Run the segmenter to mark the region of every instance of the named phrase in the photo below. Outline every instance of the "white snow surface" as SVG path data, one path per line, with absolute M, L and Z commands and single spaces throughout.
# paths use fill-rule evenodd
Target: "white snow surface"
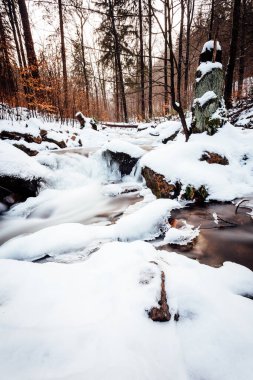
M 208 267 L 178 254 L 154 249 L 153 245 L 175 244 L 186 245 L 202 232 L 186 223 L 180 228 L 171 227 L 168 221 L 171 210 L 185 206 L 182 201 L 155 198 L 136 173 L 119 181 L 107 166 L 100 153 L 94 151 L 117 139 L 116 149 L 123 146 L 132 156 L 138 149 L 141 165 L 150 167 L 171 181 L 181 181 L 184 185 L 207 186 L 210 199 L 229 200 L 253 193 L 253 131 L 233 127 L 228 123 L 212 137 L 202 134 L 192 135 L 187 144 L 180 132 L 175 140 L 161 147 L 161 140 L 180 130 L 181 126 L 178 121 L 166 121 L 153 128 L 149 125 L 146 130 L 115 129 L 110 128 L 97 132 L 89 128 L 82 129 L 51 123 L 43 123 L 43 129 L 56 132 L 66 140 L 68 147 L 74 147 L 78 153 L 77 142 L 70 139 L 74 132 L 81 138 L 87 157 L 67 151 L 62 154 L 43 151 L 34 159 L 5 142 L 0 142 L 0 172 L 22 174 L 31 179 L 35 173 L 47 179 L 38 196 L 12 207 L 0 220 L 0 241 L 7 241 L 0 246 L 0 373 L 2 380 L 157 380 L 249 380 L 252 376 L 253 326 L 253 306 L 251 298 L 253 294 L 253 273 L 242 266 L 227 262 L 219 269 Z M 172 319 L 166 323 L 157 323 L 150 320 L 147 312 L 153 307 L 159 307 L 161 287 L 161 271 L 165 272 L 165 286 Z M 216 152 L 229 158 L 229 165 L 225 166 L 198 161 L 205 151 Z M 56 262 L 40 264 L 28 262 L 45 256 L 50 255 Z M 133 189 L 133 193 L 122 195 L 123 191 Z M 180 315 L 178 323 L 173 319 L 176 313 Z M 152 151 L 140 150 L 139 146 Z
M 217 95 L 213 92 L 215 91 L 207 91 L 203 96 L 199 98 L 195 98 L 194 101 L 194 106 L 197 102 L 202 108 L 204 105 L 204 104 L 213 99 L 216 99 L 217 97 Z
M 251 271 L 241 266 L 229 263 L 218 269 L 212 268 L 176 254 L 156 250 L 148 243 L 139 241 L 132 243 L 108 243 L 84 262 L 70 265 L 48 263 L 43 265 L 7 260 L 0 260 L 0 365 L 1 377 L 5 380 L 99 380 L 103 379 L 118 380 L 152 380 L 157 379 L 176 380 L 206 379 L 217 380 L 249 380 L 252 374 L 253 326 L 253 301 L 242 296 L 253 292 L 253 276 Z M 166 323 L 157 323 L 148 318 L 147 311 L 159 303 L 161 287 L 161 270 L 165 275 L 165 289 L 172 319 Z M 173 320 L 176 313 L 180 315 L 178 323 Z
M 201 53 L 206 52 L 204 51 L 208 50 L 214 49 L 214 40 L 210 40 L 208 41 L 204 44 L 204 45 Z M 216 41 L 216 50 L 221 50 L 221 46 L 219 42 L 220 41 Z
M 197 78 L 196 77 L 196 82 L 199 82 L 206 74 L 210 72 L 214 69 L 219 68 L 217 69 L 222 69 L 222 64 L 218 62 L 211 62 L 207 61 L 209 62 L 203 62 L 198 66 L 197 71 L 199 71 L 201 72 L 201 76 Z
M 42 178 L 47 174 L 47 170 L 36 161 L 34 157 L 29 157 L 27 154 L 15 147 L 5 142 L 0 140 L 0 176 L 6 176 L 4 175 L 10 176 L 17 177 L 30 180 L 36 178 Z
M 119 152 L 127 154 L 132 157 L 135 158 L 140 158 L 145 152 L 143 149 L 135 145 L 125 141 L 117 139 L 113 139 L 113 140 L 103 146 L 103 151 L 109 150 L 116 153 Z

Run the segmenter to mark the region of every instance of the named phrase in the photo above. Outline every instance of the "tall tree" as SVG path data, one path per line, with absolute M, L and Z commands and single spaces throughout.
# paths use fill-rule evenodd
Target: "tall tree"
M 224 97 L 227 108 L 231 108 L 232 106 L 232 92 L 233 84 L 234 70 L 236 61 L 237 45 L 239 33 L 240 18 L 240 14 L 241 0 L 234 0 L 233 15 L 230 46 L 229 57 L 229 61 L 227 67 L 225 79 L 225 84 Z
M 149 87 L 148 100 L 149 118 L 151 119 L 153 115 L 153 93 L 152 89 L 153 85 L 152 68 L 152 0 L 148 0 L 148 36 L 149 34 L 148 41 L 148 58 L 149 62 L 148 67 L 148 80 L 149 84 L 148 89 Z
M 62 64 L 63 76 L 63 81 L 64 101 L 64 110 L 66 113 L 66 111 L 68 107 L 68 80 L 67 73 L 66 54 L 65 43 L 64 30 L 63 13 L 62 0 L 58 0 L 59 20 L 60 29 L 61 47 Z
M 141 115 L 142 119 L 145 119 L 145 75 L 144 56 L 143 37 L 143 17 L 142 4 L 142 0 L 138 0 L 138 6 L 139 26 L 139 33 L 140 53 L 140 79 L 141 99 Z
M 29 69 L 33 78 L 39 80 L 40 77 L 39 72 L 38 63 L 34 47 L 34 44 L 32 36 L 29 18 L 25 0 L 18 0 L 18 3 L 21 20 L 23 29 L 25 45 L 27 55 L 27 59 L 29 67 Z

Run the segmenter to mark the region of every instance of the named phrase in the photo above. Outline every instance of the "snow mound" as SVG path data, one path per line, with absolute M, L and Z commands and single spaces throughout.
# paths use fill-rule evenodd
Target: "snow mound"
M 253 329 L 252 325 L 253 313 L 252 300 L 239 296 L 253 291 L 253 273 L 240 265 L 228 263 L 219 269 L 211 268 L 176 254 L 156 250 L 147 242 L 107 244 L 83 263 L 68 265 L 50 263 L 43 265 L 7 260 L 0 260 L 0 301 L 1 305 L 0 322 L 0 369 L 3 380 L 24 380 L 33 379 L 42 380 L 61 379 L 82 380 L 118 379 L 127 380 L 163 378 L 169 380 L 208 379 L 217 380 L 250 380 L 252 372 Z M 161 290 L 161 270 L 165 275 L 165 289 L 172 319 L 167 323 L 155 323 L 148 318 L 147 312 L 151 307 L 158 306 Z M 179 314 L 179 322 L 174 321 L 175 312 Z
M 113 139 L 113 140 L 103 146 L 103 151 L 108 150 L 109 150 L 115 153 L 120 152 L 120 153 L 124 153 L 134 158 L 140 158 L 145 152 L 143 149 L 135 145 L 128 142 L 117 139 Z
M 19 178 L 31 180 L 35 178 L 42 178 L 47 175 L 47 170 L 42 166 L 34 159 L 15 147 L 5 142 L 0 141 L 0 176 L 17 177 Z

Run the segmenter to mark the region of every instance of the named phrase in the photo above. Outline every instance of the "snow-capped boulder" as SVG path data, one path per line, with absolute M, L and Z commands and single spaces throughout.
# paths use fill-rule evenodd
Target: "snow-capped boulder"
M 193 133 L 200 133 L 206 131 L 209 135 L 213 135 L 217 130 L 220 127 L 226 122 L 226 111 L 223 97 L 224 77 L 223 68 L 221 62 L 221 57 L 222 53 L 220 45 L 218 41 L 215 42 L 212 40 L 207 42 L 204 46 L 200 56 L 200 63 L 196 71 L 195 92 L 195 97 L 192 110 L 193 112 L 193 116 L 191 128 Z
M 16 202 L 23 201 L 32 196 L 36 196 L 39 187 L 42 180 L 46 174 L 46 169 L 44 168 L 32 158 L 20 150 L 13 146 L 4 142 L 0 141 L 0 202 L 6 205 L 7 207 Z
M 144 150 L 130 143 L 124 141 L 118 140 L 113 140 L 105 145 L 103 149 L 103 157 L 106 159 L 110 166 L 116 164 L 122 176 L 125 175 L 129 175 L 136 164 L 140 158 L 145 152 Z

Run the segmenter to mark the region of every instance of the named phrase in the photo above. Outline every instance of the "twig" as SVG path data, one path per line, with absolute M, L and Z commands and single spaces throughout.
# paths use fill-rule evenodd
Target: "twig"
M 240 201 L 237 205 L 235 210 L 235 214 L 237 214 L 238 209 L 242 203 L 243 203 L 245 202 L 250 200 L 244 199 Z

